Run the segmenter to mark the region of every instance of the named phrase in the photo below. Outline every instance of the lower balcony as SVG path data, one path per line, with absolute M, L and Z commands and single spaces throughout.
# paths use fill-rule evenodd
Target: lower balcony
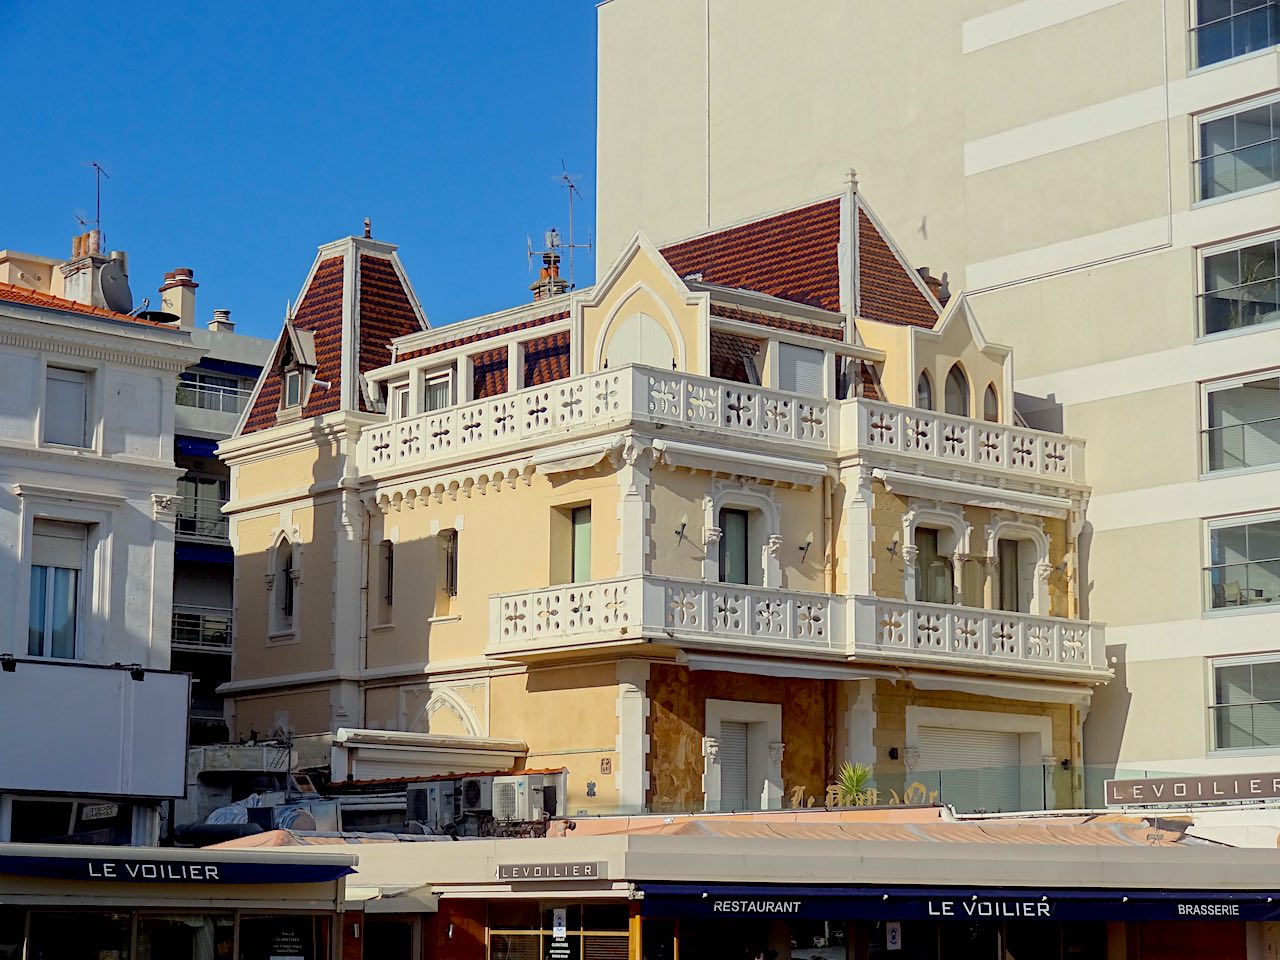
M 794 658 L 918 667 L 1022 677 L 1094 682 L 1108 680 L 1102 624 L 981 609 L 861 597 L 849 597 L 652 576 L 635 576 L 529 590 L 491 597 L 489 655 L 493 658 L 523 660 L 560 656 L 584 650 L 649 643 Z

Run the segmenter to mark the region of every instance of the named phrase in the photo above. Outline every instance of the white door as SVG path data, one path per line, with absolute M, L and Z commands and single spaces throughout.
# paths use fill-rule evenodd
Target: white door
M 959 812 L 1007 812 L 1022 809 L 1020 758 L 1020 734 L 1011 732 L 970 730 L 943 727 L 919 727 L 918 759 L 907 779 L 918 779 L 929 788 L 938 787 L 943 802 L 954 805 Z

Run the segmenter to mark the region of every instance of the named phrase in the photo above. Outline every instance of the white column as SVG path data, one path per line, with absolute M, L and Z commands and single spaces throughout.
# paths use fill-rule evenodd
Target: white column
M 521 342 L 513 341 L 508 345 L 507 364 L 507 384 L 508 392 L 514 393 L 523 388 L 523 348 Z
M 845 504 L 845 521 L 844 525 L 846 544 L 845 567 L 847 572 L 843 592 L 850 595 L 871 595 L 874 569 L 885 546 L 873 543 L 874 531 L 871 518 L 873 502 L 870 477 L 866 474 L 852 473 L 845 478 L 852 492 Z
M 649 519 L 648 489 L 650 480 L 651 450 L 636 438 L 627 437 L 619 454 L 618 480 L 620 491 L 618 512 L 619 530 L 617 545 L 619 557 L 618 576 L 642 576 L 646 571 L 650 540 L 648 533 Z
M 647 758 L 650 747 L 650 739 L 647 732 L 647 723 L 650 712 L 650 702 L 647 696 L 647 684 L 650 670 L 648 662 L 637 660 L 620 660 L 617 665 L 618 693 L 616 709 L 618 728 L 615 750 L 618 754 L 618 799 L 621 813 L 639 813 L 644 811 L 649 785 Z
M 874 707 L 875 679 L 865 679 L 850 682 L 848 686 L 849 694 L 849 706 L 846 719 L 846 725 L 848 740 L 846 759 L 854 765 L 862 764 L 873 767 L 876 759 L 874 743 L 874 732 L 876 721 Z

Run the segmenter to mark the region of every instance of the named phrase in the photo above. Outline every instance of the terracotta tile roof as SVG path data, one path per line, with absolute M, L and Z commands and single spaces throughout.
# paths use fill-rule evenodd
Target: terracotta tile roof
M 554 313 L 529 319 L 484 332 L 470 334 L 415 349 L 396 353 L 394 358 L 396 362 L 427 356 L 457 347 L 479 342 L 522 330 L 534 328 L 549 323 L 565 319 L 570 315 L 567 309 Z
M 386 365 L 391 357 L 389 346 L 391 339 L 419 332 L 423 329 L 405 288 L 390 259 L 362 254 L 359 260 L 360 287 L 358 300 L 360 349 L 359 368 L 361 373 Z
M 709 363 L 710 375 L 715 378 L 740 382 L 750 382 L 746 373 L 746 363 L 749 361 L 755 364 L 758 378 L 758 354 L 761 341 L 712 329 L 710 334 Z
M 176 329 L 169 324 L 161 323 L 116 312 L 7 283 L 0 282 L 0 300 L 12 303 L 39 308 L 50 309 L 98 317 L 106 319 L 172 330 Z
M 535 386 L 570 377 L 570 335 L 567 330 L 531 340 L 526 343 L 524 351 L 524 385 Z
M 869 319 L 931 328 L 938 318 L 936 310 L 921 291 L 874 224 L 864 211 L 858 210 L 859 238 L 859 262 L 860 314 Z
M 504 346 L 473 355 L 471 359 L 473 374 L 473 398 L 478 399 L 505 393 L 508 388 L 508 349 Z
M 844 339 L 843 327 L 824 325 L 753 311 L 730 305 L 713 302 L 710 308 L 710 316 L 750 323 L 762 326 L 841 341 Z
M 339 410 L 341 406 L 343 370 L 343 316 L 345 253 L 323 259 L 316 267 L 310 283 L 293 314 L 294 327 L 314 333 L 316 361 L 315 380 L 329 383 L 329 388 L 313 384 L 301 417 L 310 418 Z M 361 373 L 389 363 L 391 339 L 423 330 L 409 295 L 389 259 L 359 253 L 359 280 L 355 300 L 359 343 L 349 347 L 356 350 L 357 366 Z M 283 382 L 279 351 L 264 369 L 261 385 L 253 407 L 246 420 L 242 435 L 275 426 Z M 360 409 L 367 409 L 360 390 L 355 392 Z
M 699 274 L 704 282 L 757 291 L 788 300 L 836 311 L 840 310 L 838 248 L 840 237 L 840 201 L 838 197 L 665 247 L 661 252 L 676 273 L 682 277 Z

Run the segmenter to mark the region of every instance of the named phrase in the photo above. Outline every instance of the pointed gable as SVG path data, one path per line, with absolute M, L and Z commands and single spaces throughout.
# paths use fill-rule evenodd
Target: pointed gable
M 425 330 L 423 318 L 394 258 L 394 246 L 353 238 L 323 247 L 304 292 L 275 349 L 271 362 L 265 367 L 239 435 L 244 435 L 277 425 L 284 381 L 283 366 L 297 352 L 294 343 L 297 333 L 305 333 L 313 345 L 314 375 L 299 415 L 304 419 L 343 410 L 343 395 L 352 396 L 351 409 L 370 412 L 365 392 L 356 381 L 343 390 L 346 379 L 358 381 L 363 373 L 391 362 L 391 339 Z M 365 246 L 377 248 L 378 255 L 363 251 Z M 348 277 L 354 277 L 353 289 L 348 289 Z
M 859 314 L 869 319 L 931 328 L 938 319 L 938 311 L 920 288 L 913 270 L 897 252 L 860 200 L 858 210 Z
M 787 300 L 833 311 L 840 311 L 840 275 L 838 253 L 840 238 L 840 198 L 834 198 L 664 247 L 661 252 L 678 276 L 724 286 L 750 290 Z

